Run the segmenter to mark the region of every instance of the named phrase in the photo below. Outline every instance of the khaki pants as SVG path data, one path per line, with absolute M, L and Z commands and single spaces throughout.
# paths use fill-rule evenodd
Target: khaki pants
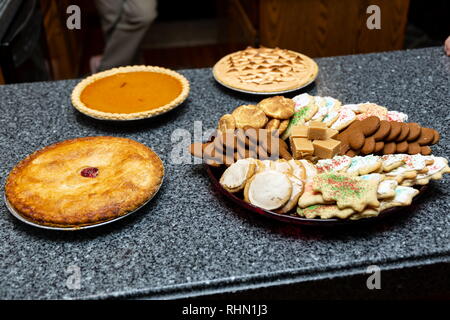
M 129 65 L 137 63 L 138 53 L 139 47 L 150 25 L 157 16 L 156 5 L 157 0 L 96 0 L 95 2 L 101 17 L 102 27 L 106 40 L 105 50 L 98 71 L 109 69 L 115 67 Z

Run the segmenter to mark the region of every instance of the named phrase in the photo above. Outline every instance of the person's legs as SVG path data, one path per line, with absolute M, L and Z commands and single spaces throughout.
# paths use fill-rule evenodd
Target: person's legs
M 146 33 L 150 25 L 156 17 L 156 0 L 122 0 L 123 4 L 120 11 L 120 16 L 115 23 L 107 36 L 107 41 L 102 61 L 98 70 L 104 70 L 119 66 L 129 65 L 133 63 L 142 40 Z M 107 19 L 106 24 L 114 19 L 109 19 L 114 16 L 111 13 Z M 101 2 L 106 2 L 106 0 L 98 1 Z
M 102 29 L 105 35 L 106 41 L 107 42 L 108 37 L 112 32 L 115 26 L 119 20 L 122 13 L 124 2 L 127 0 L 95 0 L 95 4 L 99 13 L 101 20 Z

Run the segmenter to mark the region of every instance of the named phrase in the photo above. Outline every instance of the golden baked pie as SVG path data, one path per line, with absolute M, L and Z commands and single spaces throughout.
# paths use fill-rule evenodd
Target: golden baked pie
M 149 66 L 130 66 L 116 68 L 95 74 L 81 81 L 74 89 L 71 96 L 73 106 L 81 112 L 95 118 L 114 120 L 130 120 L 146 118 L 166 112 L 181 104 L 187 98 L 189 91 L 189 84 L 185 77 L 174 71 L 164 68 Z
M 19 163 L 11 172 L 6 182 L 5 191 L 7 199 L 13 208 L 26 219 L 39 224 L 63 227 L 74 227 L 94 224 L 110 220 L 135 210 L 147 202 L 158 190 L 162 182 L 164 171 L 163 163 L 151 149 L 142 144 L 130 139 L 111 137 L 84 137 L 60 142 L 46 147 L 30 155 Z
M 317 75 L 318 71 L 318 66 L 312 59 L 302 54 L 288 50 L 276 48 L 256 48 L 248 47 L 247 49 L 229 54 L 217 62 L 213 69 L 214 76 L 220 82 L 226 86 L 237 89 L 246 91 L 263 93 L 287 91 L 299 88 L 313 81 Z

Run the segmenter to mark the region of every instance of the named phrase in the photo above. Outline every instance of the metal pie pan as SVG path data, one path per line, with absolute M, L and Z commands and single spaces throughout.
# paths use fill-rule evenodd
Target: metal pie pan
M 22 222 L 34 227 L 50 230 L 67 231 L 76 231 L 98 227 L 120 220 L 138 211 L 148 203 L 159 191 L 164 179 L 164 176 L 159 186 L 155 193 L 146 201 L 140 206 L 134 210 L 118 217 L 105 221 L 97 223 L 89 224 L 78 226 L 72 226 L 68 227 L 47 225 L 38 223 L 33 221 L 22 215 L 14 208 L 5 195 L 4 196 L 4 201 L 8 209 L 12 216 L 13 216 Z
M 243 93 L 257 95 L 261 95 L 265 96 L 270 95 L 275 95 L 284 94 L 296 91 L 306 87 L 312 83 L 317 79 L 318 75 L 318 71 L 315 76 L 308 82 L 302 85 L 295 88 L 281 91 L 267 92 L 258 92 L 245 90 L 232 87 L 220 81 L 213 72 L 213 76 L 216 81 L 223 86 L 231 90 Z
M 393 214 L 406 208 L 408 206 L 395 207 L 389 208 L 380 212 L 379 215 L 373 217 L 356 220 L 332 218 L 333 219 L 325 219 L 315 218 L 315 219 L 285 214 L 281 214 L 258 207 L 246 202 L 235 194 L 231 193 L 222 187 L 219 181 L 224 170 L 223 166 L 219 167 L 215 167 L 205 164 L 206 171 L 216 189 L 227 198 L 243 208 L 254 213 L 273 219 L 291 224 L 324 227 L 328 226 L 349 225 L 353 225 L 362 222 L 371 221 L 375 221 Z M 426 190 L 427 186 L 426 185 L 419 188 L 419 194 L 413 198 L 413 202 Z

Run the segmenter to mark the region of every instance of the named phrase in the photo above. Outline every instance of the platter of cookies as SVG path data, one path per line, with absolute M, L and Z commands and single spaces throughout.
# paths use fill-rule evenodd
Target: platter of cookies
M 373 103 L 343 104 L 335 98 L 302 94 L 291 99 L 279 96 L 265 99 L 254 105 L 238 106 L 233 112 L 220 117 L 215 134 L 205 143 L 198 142 L 191 144 L 190 151 L 194 156 L 203 158 L 208 173 L 215 186 L 230 199 L 247 209 L 281 221 L 303 224 L 352 223 L 357 220 L 385 216 L 411 204 L 416 197 L 424 191 L 431 180 L 438 180 L 450 171 L 447 158 L 432 155 L 432 145 L 439 142 L 440 135 L 436 130 L 408 121 L 408 115 Z
M 238 51 L 225 56 L 217 62 L 213 68 L 213 75 L 216 81 L 229 89 L 245 93 L 258 94 L 282 94 L 298 90 L 307 86 L 315 80 L 318 74 L 318 66 L 313 59 L 305 55 L 289 50 L 277 48 L 267 48 L 263 47 L 257 48 L 249 47 L 244 50 Z

